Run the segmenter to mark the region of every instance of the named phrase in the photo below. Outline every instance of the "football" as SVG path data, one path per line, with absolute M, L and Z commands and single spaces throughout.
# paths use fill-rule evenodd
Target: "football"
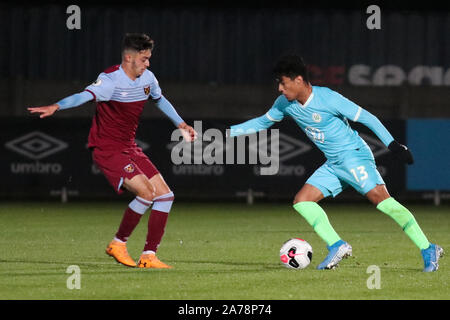
M 288 268 L 295 269 L 303 269 L 307 267 L 311 262 L 312 258 L 313 250 L 310 244 L 306 241 L 302 239 L 298 238 L 290 239 L 283 244 L 280 250 L 280 259 L 283 265 Z

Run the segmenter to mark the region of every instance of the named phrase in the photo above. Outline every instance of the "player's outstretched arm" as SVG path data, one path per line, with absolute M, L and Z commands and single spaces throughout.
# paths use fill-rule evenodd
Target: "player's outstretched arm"
M 84 103 L 93 99 L 94 97 L 91 92 L 85 91 L 84 92 L 78 93 L 65 98 L 61 100 L 54 104 L 46 106 L 38 107 L 30 107 L 26 109 L 32 113 L 36 113 L 40 114 L 40 118 L 44 118 L 53 115 L 56 111 L 60 110 L 65 109 L 76 107 Z
M 155 103 L 158 108 L 176 125 L 178 129 L 180 129 L 183 136 L 186 141 L 191 142 L 197 139 L 197 132 L 191 126 L 187 125 L 185 121 L 180 117 L 175 109 L 171 103 L 162 95 L 158 99 L 154 100 Z
M 38 107 L 31 107 L 27 108 L 28 112 L 29 110 L 31 114 L 38 113 L 41 119 L 52 115 L 59 109 L 59 105 L 57 104 L 53 104 L 53 105 Z
M 229 136 L 232 137 L 236 136 L 252 134 L 269 128 L 275 123 L 267 117 L 267 115 L 264 115 L 257 118 L 252 119 L 242 123 L 230 126 Z
M 289 105 L 289 101 L 285 97 L 284 95 L 280 95 L 275 101 L 272 106 L 267 113 L 261 116 L 247 121 L 239 124 L 233 125 L 227 131 L 230 137 L 252 134 L 269 128 L 276 122 L 280 122 L 284 117 L 284 112 L 285 108 Z

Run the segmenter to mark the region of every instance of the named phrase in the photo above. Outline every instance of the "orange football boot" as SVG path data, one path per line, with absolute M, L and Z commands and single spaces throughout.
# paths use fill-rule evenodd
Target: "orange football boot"
M 173 267 L 162 262 L 157 258 L 155 254 L 142 254 L 139 260 L 138 265 L 139 268 L 148 268 L 165 269 L 169 269 Z
M 118 262 L 126 266 L 132 267 L 136 267 L 136 263 L 135 262 L 130 256 L 127 251 L 126 244 L 126 243 L 121 242 L 114 240 L 112 240 L 109 244 L 106 249 L 106 253 L 114 258 Z

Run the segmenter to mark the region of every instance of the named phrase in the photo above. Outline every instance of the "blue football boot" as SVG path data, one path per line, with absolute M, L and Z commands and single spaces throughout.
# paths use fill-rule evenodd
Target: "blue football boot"
M 352 255 L 352 249 L 351 245 L 346 242 L 342 240 L 340 240 L 330 246 L 326 246 L 329 251 L 327 256 L 322 263 L 321 263 L 316 267 L 320 270 L 327 269 L 331 269 L 335 268 L 342 259 Z
M 444 252 L 443 248 L 435 244 L 430 244 L 430 246 L 426 249 L 422 249 L 421 252 L 424 262 L 424 267 L 423 272 L 430 272 L 437 271 L 439 267 L 438 263 L 439 257 L 443 256 Z

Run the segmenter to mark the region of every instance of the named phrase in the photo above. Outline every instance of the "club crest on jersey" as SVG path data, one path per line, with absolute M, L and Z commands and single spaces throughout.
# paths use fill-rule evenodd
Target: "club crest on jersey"
M 144 91 L 145 95 L 149 95 L 150 93 L 150 86 L 146 86 L 145 88 L 144 86 Z
M 123 168 L 127 173 L 131 173 L 134 172 L 135 169 L 133 164 L 129 164 L 127 165 Z
M 322 118 L 321 118 L 320 114 L 316 113 L 313 113 L 312 116 L 313 121 L 317 123 L 321 122 Z

